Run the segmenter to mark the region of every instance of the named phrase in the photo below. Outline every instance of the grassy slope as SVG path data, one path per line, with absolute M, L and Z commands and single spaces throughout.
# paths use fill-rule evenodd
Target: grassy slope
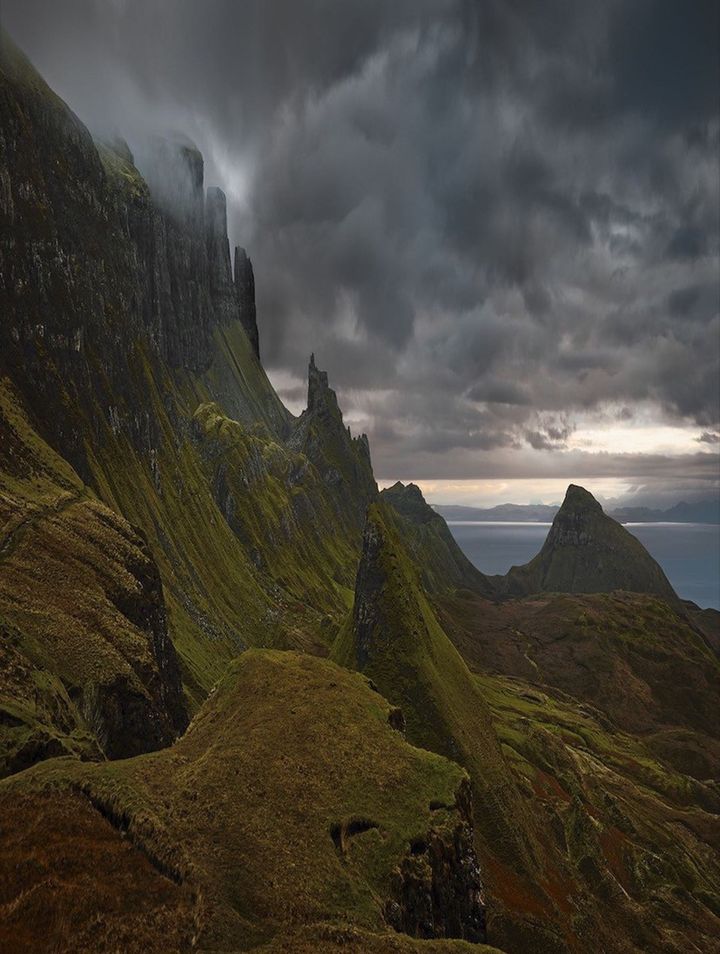
M 2 838 L 9 857 L 33 859 L 10 880 L 0 878 L 0 920 L 7 937 L 25 937 L 28 945 L 14 950 L 35 950 L 38 938 L 62 945 L 71 930 L 76 951 L 119 946 L 124 950 L 157 951 L 183 947 L 193 935 L 200 950 L 247 949 L 316 922 L 354 924 L 357 930 L 383 932 L 382 909 L 396 865 L 415 840 L 457 818 L 455 810 L 430 806 L 452 805 L 465 776 L 456 764 L 408 745 L 388 723 L 391 706 L 360 675 L 347 673 L 328 661 L 286 652 L 250 650 L 235 661 L 184 737 L 170 749 L 147 757 L 89 766 L 68 759 L 49 761 L 0 784 Z M 58 857 L 56 845 L 66 839 L 85 857 L 98 859 L 99 869 L 91 880 L 83 864 Z M 346 837 L 340 850 L 330 834 L 334 825 L 347 825 L 358 818 L 378 826 Z M 421 944 L 375 938 L 363 949 L 383 951 L 425 950 Z M 133 880 L 148 889 L 141 894 L 139 911 L 129 911 Z M 467 950 L 461 943 L 428 945 L 429 952 Z M 332 950 L 330 928 L 312 930 Z M 36 819 L 27 832 L 19 821 L 30 814 Z M 170 932 L 166 935 L 148 930 L 148 924 Z M 106 821 L 127 833 L 124 841 Z M 288 950 L 279 940 L 270 950 Z
M 558 896 L 571 915 L 581 951 L 596 945 L 609 926 L 610 938 L 603 943 L 628 951 L 714 951 L 720 932 L 720 829 L 717 812 L 720 803 L 717 791 L 698 783 L 661 761 L 641 739 L 615 729 L 601 712 L 515 679 L 481 674 L 476 678 L 490 707 L 509 762 L 522 789 L 577 872 L 578 885 L 597 900 L 605 916 L 604 930 L 599 935 L 590 908 L 579 891 Z
M 514 676 L 559 690 L 604 711 L 619 728 L 641 734 L 657 755 L 675 765 L 680 771 L 699 778 L 717 777 L 720 772 L 720 737 L 716 715 L 720 706 L 720 662 L 701 635 L 683 613 L 654 596 L 618 592 L 610 594 L 545 595 L 497 605 L 465 593 L 443 600 L 442 617 L 445 628 L 473 669 Z
M 125 521 L 99 502 L 67 464 L 36 434 L 9 382 L 0 383 L 0 527 L 0 617 L 2 629 L 0 691 L 0 774 L 25 767 L 37 758 L 67 752 L 86 757 L 98 757 L 102 747 L 116 749 L 124 740 L 110 738 L 92 700 L 115 686 L 127 703 L 132 696 L 147 707 L 147 717 L 158 719 L 160 738 L 167 744 L 173 736 L 157 686 L 158 666 L 144 613 L 154 612 L 153 595 L 144 591 L 150 566 L 145 544 Z

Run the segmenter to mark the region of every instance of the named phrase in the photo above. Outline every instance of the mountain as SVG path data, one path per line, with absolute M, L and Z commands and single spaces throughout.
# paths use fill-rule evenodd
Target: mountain
M 310 357 L 307 408 L 296 418 L 281 404 L 262 367 L 262 317 L 255 307 L 253 266 L 245 250 L 230 251 L 223 193 L 205 186 L 202 154 L 183 136 L 156 137 L 138 164 L 124 141 L 97 142 L 3 34 L 0 49 L 0 839 L 0 948 L 15 952 L 86 951 L 430 952 L 484 951 L 483 938 L 509 954 L 710 950 L 720 930 L 718 671 L 713 615 L 696 613 L 664 588 L 647 553 L 583 491 L 572 487 L 539 558 L 505 578 L 488 578 L 473 568 L 414 484 L 377 493 L 367 437 L 349 433 L 327 375 Z
M 662 570 L 637 539 L 614 520 L 606 515 L 594 497 L 583 488 L 571 484 L 540 552 L 530 563 L 519 567 L 512 567 L 502 582 L 502 589 L 511 596 L 542 592 L 591 593 L 621 590 L 658 595 L 674 603 L 678 599 Z
M 14 677 L 0 688 L 0 752 L 12 765 L 59 752 L 131 753 L 167 743 L 196 710 L 236 653 L 249 644 L 321 648 L 351 599 L 366 505 L 375 492 L 366 441 L 350 439 L 325 376 L 311 368 L 308 411 L 296 421 L 278 400 L 259 361 L 250 263 L 240 250 L 231 275 L 223 196 L 216 188 L 203 197 L 203 158 L 187 140 L 156 143 L 156 162 L 165 161 L 165 192 L 153 196 L 124 145 L 98 143 L 4 35 L 0 87 L 2 203 L 0 365 L 3 530 L 0 545 L 0 615 L 11 638 Z
M 479 508 L 470 506 L 452 505 L 433 505 L 433 509 L 446 520 L 450 521 L 491 522 L 495 521 L 510 522 L 552 522 L 559 508 L 553 505 L 524 505 L 507 503 L 495 506 L 491 508 Z
M 379 496 L 403 521 L 403 537 L 408 545 L 415 564 L 421 568 L 423 586 L 430 592 L 434 593 L 449 588 L 465 587 L 487 595 L 493 592 L 493 586 L 488 577 L 475 568 L 457 544 L 445 521 L 425 500 L 418 486 L 411 483 L 404 485 L 398 481 L 392 486 L 383 490 Z
M 667 509 L 663 510 L 644 507 L 627 507 L 617 508 L 610 513 L 613 518 L 622 523 L 667 522 L 720 524 L 720 500 L 716 497 L 692 503 L 680 502 Z

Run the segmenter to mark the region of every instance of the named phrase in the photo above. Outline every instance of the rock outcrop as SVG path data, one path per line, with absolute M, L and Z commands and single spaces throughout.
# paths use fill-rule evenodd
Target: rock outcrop
M 350 521 L 362 525 L 367 505 L 378 493 L 373 473 L 367 436 L 352 437 L 349 428 L 345 426 L 335 391 L 329 386 L 327 372 L 318 369 L 311 354 L 308 371 L 308 385 L 307 408 L 294 424 L 287 442 L 289 448 L 304 455 L 317 469 L 326 485 L 333 489 L 337 502 L 337 513 L 342 522 Z
M 458 792 L 455 806 L 448 816 L 446 809 L 436 809 L 433 828 L 422 838 L 413 843 L 392 880 L 392 897 L 386 905 L 386 919 L 396 930 L 421 938 L 461 938 L 478 944 L 486 940 L 485 898 L 480 869 L 473 841 L 471 786 L 464 784 Z
M 543 592 L 598 593 L 619 590 L 656 595 L 677 604 L 678 598 L 662 570 L 640 542 L 628 530 L 604 513 L 602 507 L 588 491 L 576 485 L 570 485 L 563 503 L 555 518 L 540 553 L 526 566 L 513 567 L 502 581 L 498 580 L 503 591 L 512 596 Z
M 236 246 L 234 256 L 234 274 L 235 290 L 239 319 L 252 345 L 255 355 L 259 359 L 259 338 L 257 325 L 254 274 L 252 264 L 244 248 Z

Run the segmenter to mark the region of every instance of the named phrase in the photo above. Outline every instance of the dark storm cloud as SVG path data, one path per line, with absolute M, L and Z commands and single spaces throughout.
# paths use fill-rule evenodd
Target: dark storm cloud
M 566 447 L 584 413 L 628 422 L 641 406 L 659 421 L 693 424 L 709 435 L 718 431 L 719 231 L 718 5 L 704 0 L 615 0 L 602 4 L 571 0 L 211 0 L 64 0 L 4 0 L 6 26 L 86 122 L 103 133 L 115 126 L 137 145 L 152 132 L 183 129 L 204 151 L 208 177 L 228 192 L 231 237 L 249 246 L 255 268 L 265 362 L 289 380 L 282 393 L 296 401 L 310 350 L 329 370 L 351 422 L 368 428 L 379 476 L 489 476 L 570 466 Z M 667 469 L 664 458 L 633 456 L 617 465 L 625 476 L 631 467 Z M 705 480 L 708 452 L 688 464 Z

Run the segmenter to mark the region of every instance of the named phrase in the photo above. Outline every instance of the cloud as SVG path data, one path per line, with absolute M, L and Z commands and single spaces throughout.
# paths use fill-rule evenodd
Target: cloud
M 714 2 L 533 0 L 303 0 L 215 0 L 108 4 L 99 0 L 5 0 L 4 21 L 55 87 L 93 128 L 117 128 L 136 143 L 163 129 L 182 129 L 205 153 L 207 180 L 227 188 L 232 238 L 249 247 L 255 265 L 263 356 L 279 381 L 302 380 L 310 350 L 327 367 L 354 426 L 367 428 L 379 476 L 508 476 L 575 466 L 566 444 L 583 436 L 568 423 L 590 413 L 631 419 L 641 406 L 658 423 L 711 434 L 720 430 L 719 153 L 717 6 Z M 621 458 L 622 476 L 644 477 L 671 457 L 647 454 Z M 297 382 L 283 392 L 294 403 L 302 392 Z

